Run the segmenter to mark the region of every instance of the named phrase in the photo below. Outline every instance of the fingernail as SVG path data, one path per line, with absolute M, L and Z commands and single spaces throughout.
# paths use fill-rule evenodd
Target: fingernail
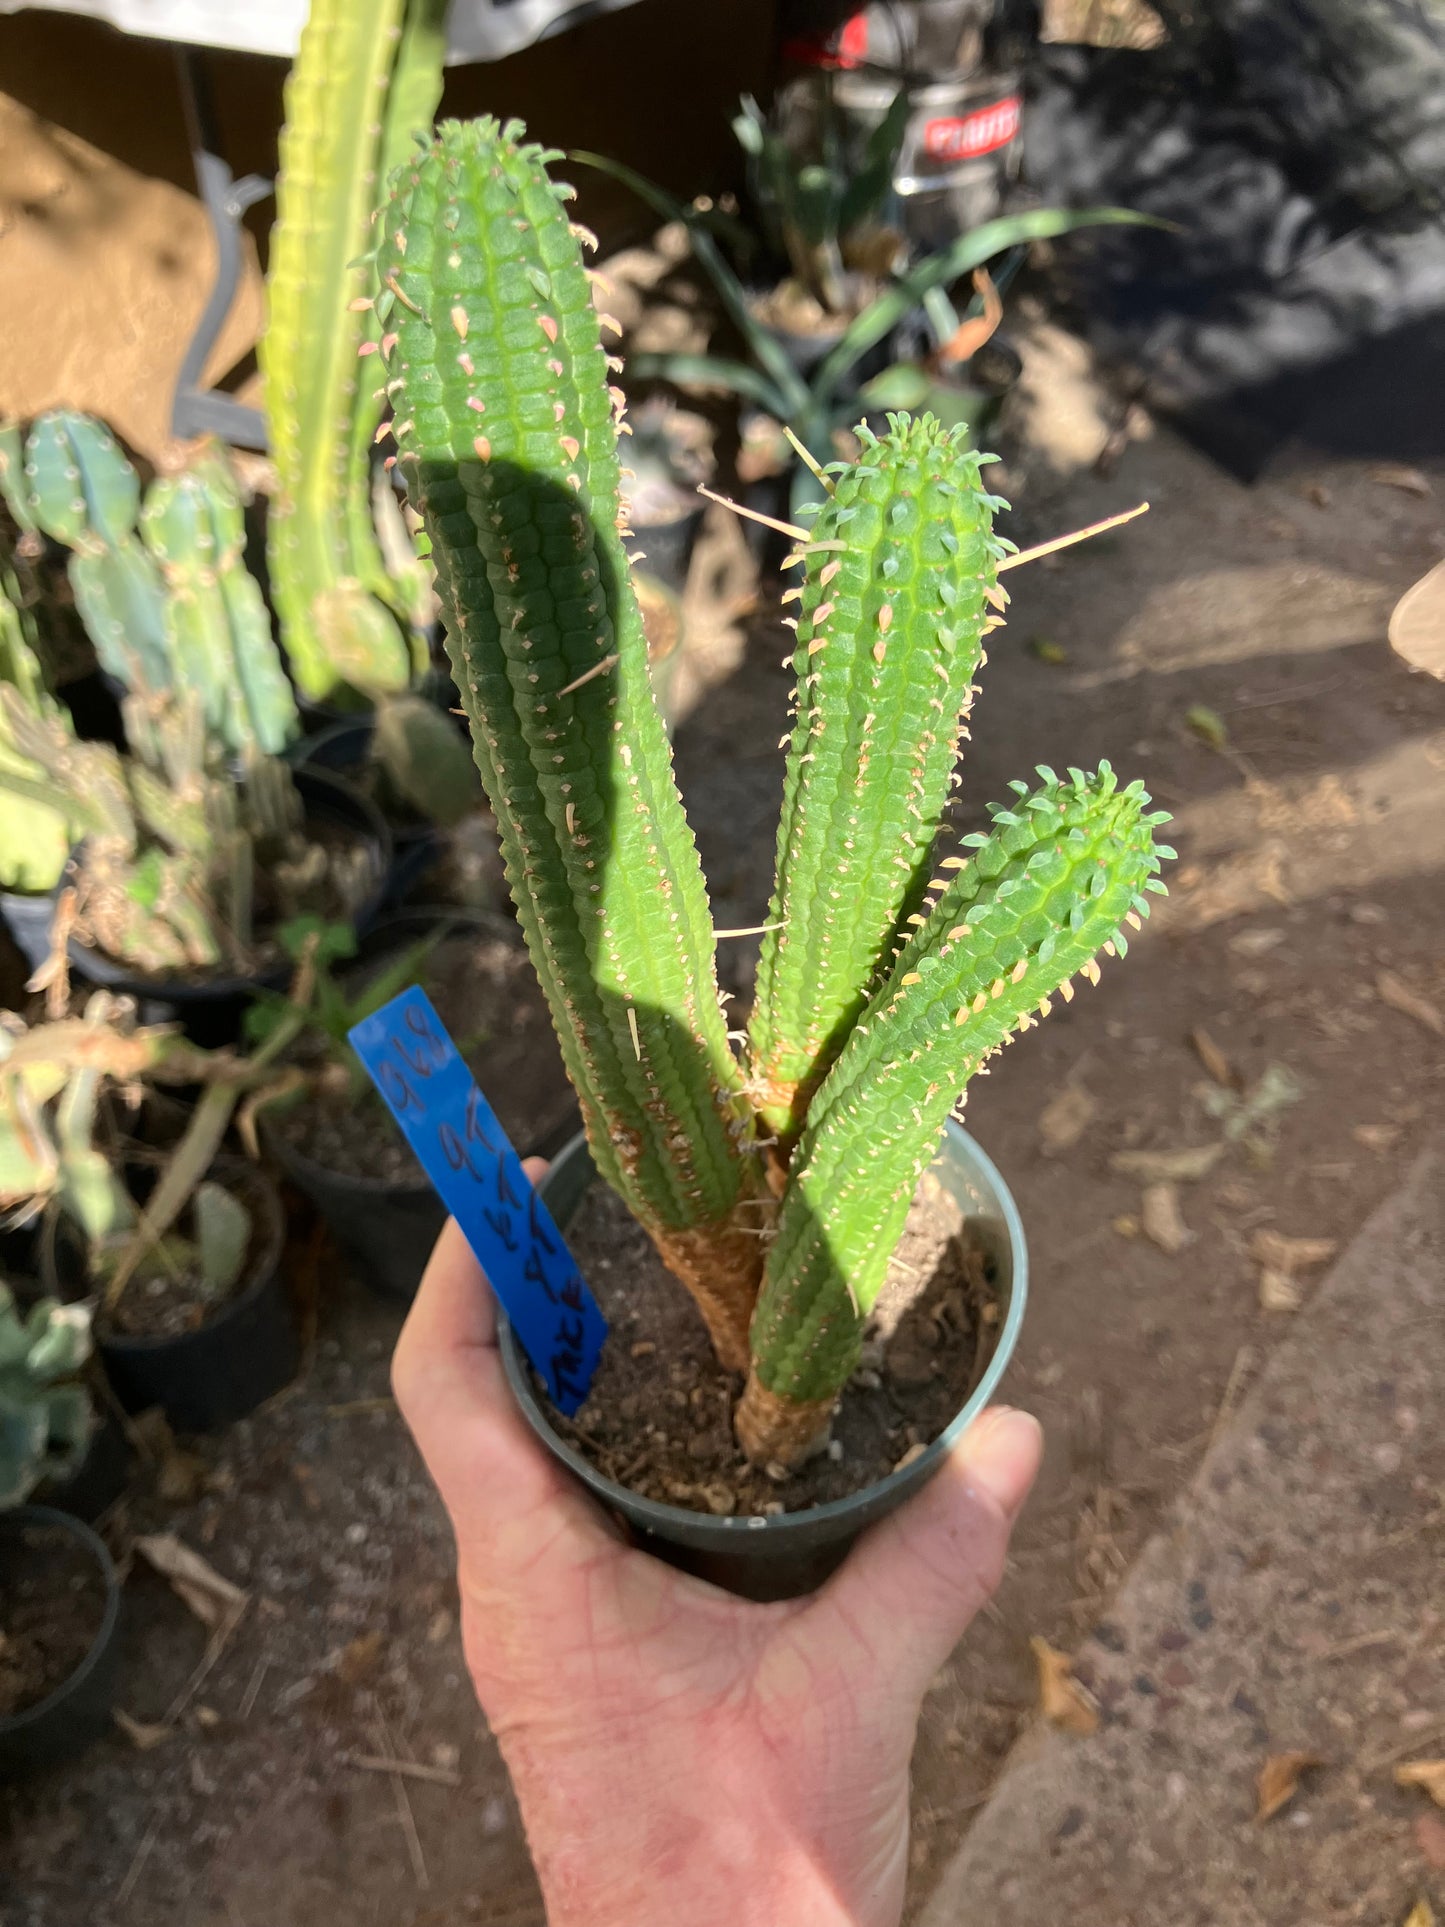
M 1011 1520 L 1020 1510 L 1032 1486 L 1041 1459 L 1043 1435 L 1037 1420 L 1030 1414 L 1005 1406 L 988 1410 L 970 1430 L 964 1442 L 970 1480 L 988 1493 Z

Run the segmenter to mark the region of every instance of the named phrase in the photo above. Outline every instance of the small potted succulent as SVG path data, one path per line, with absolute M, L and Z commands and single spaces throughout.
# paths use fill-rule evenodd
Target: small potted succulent
M 67 1304 L 93 1304 L 95 1345 L 113 1393 L 128 1412 L 159 1405 L 178 1429 L 209 1431 L 238 1419 L 287 1382 L 299 1358 L 295 1329 L 280 1270 L 284 1225 L 275 1187 L 258 1167 L 217 1151 L 239 1098 L 268 1065 L 208 1055 L 166 1029 L 135 1028 L 127 1001 L 97 991 L 81 1016 L 27 1028 L 13 1016 L 0 1029 L 0 1209 L 43 1210 L 38 1269 L 45 1293 Z M 124 1140 L 108 1119 L 103 1101 L 111 1088 L 133 1088 L 148 1078 L 205 1086 L 178 1144 L 162 1158 Z
M 445 1214 L 436 1193 L 420 1174 L 392 1118 L 355 1058 L 347 1037 L 351 1029 L 412 981 L 421 982 L 485 1088 L 508 1134 L 527 1151 L 557 1142 L 559 1125 L 572 1136 L 576 1112 L 542 999 L 514 922 L 483 911 L 419 908 L 386 920 L 359 947 L 348 929 L 301 918 L 282 933 L 298 968 L 287 994 L 267 994 L 247 1016 L 248 1037 L 272 1053 L 279 1075 L 257 1098 L 261 1140 L 268 1154 L 317 1208 L 363 1278 L 383 1295 L 406 1300 L 413 1295 Z
M 1124 942 L 1161 882 L 1147 795 L 1111 772 L 1048 772 L 944 857 L 934 851 L 987 633 L 1002 620 L 1007 554 L 976 451 L 927 416 L 860 433 L 861 459 L 820 472 L 821 507 L 795 544 L 796 689 L 772 902 L 747 1032 L 733 1031 L 719 998 L 708 898 L 653 694 L 619 526 L 618 409 L 568 196 L 517 123 L 451 123 L 399 173 L 378 225 L 379 311 L 401 473 L 430 534 L 449 645 L 522 924 L 581 1107 L 587 1138 L 554 1166 L 549 1191 L 612 1326 L 597 1377 L 575 1423 L 550 1407 L 508 1335 L 503 1350 L 515 1395 L 546 1445 L 665 1554 L 764 1597 L 813 1584 L 863 1526 L 919 1487 L 998 1381 L 1023 1314 L 1023 1238 L 1001 1179 L 951 1117 L 971 1076 Z
M 26 1503 L 47 1480 L 64 1481 L 80 1463 L 94 1426 L 89 1395 L 80 1375 L 90 1348 L 86 1309 L 42 1299 L 22 1315 L 7 1285 L 0 1281 L 0 1775 L 9 1776 L 69 1756 L 108 1728 L 114 1689 L 119 1586 L 105 1546 L 81 1520 L 48 1506 Z

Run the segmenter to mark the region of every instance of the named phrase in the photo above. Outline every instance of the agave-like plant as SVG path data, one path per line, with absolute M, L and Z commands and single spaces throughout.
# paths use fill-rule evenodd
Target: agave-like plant
M 398 175 L 379 224 L 377 314 L 401 471 L 431 540 L 452 659 L 521 920 L 580 1100 L 594 1159 L 700 1306 L 723 1365 L 747 1373 L 735 1429 L 754 1461 L 797 1463 L 826 1431 L 916 1188 L 967 1081 L 999 1047 L 1038 1018 L 1148 906 L 1161 856 L 1142 785 L 1119 786 L 1110 768 L 1041 778 L 941 863 L 933 854 L 984 643 L 1006 600 L 996 576 L 1010 546 L 996 537 L 983 457 L 931 419 L 895 418 L 881 438 L 861 429 L 862 459 L 826 471 L 826 498 L 797 550 L 796 689 L 773 899 L 745 1055 L 736 1054 L 718 994 L 708 897 L 652 692 L 619 495 L 622 407 L 567 198 L 518 123 L 449 123 Z

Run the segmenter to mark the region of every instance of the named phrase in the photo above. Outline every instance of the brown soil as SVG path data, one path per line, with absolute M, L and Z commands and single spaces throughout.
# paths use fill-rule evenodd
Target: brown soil
M 604 1184 L 593 1185 L 567 1238 L 611 1326 L 590 1396 L 573 1421 L 553 1412 L 555 1428 L 607 1476 L 646 1497 L 717 1515 L 788 1513 L 838 1500 L 876 1483 L 945 1429 L 966 1399 L 980 1360 L 980 1334 L 998 1321 L 985 1253 L 972 1242 L 961 1213 L 935 1180 L 924 1177 L 865 1338 L 864 1359 L 839 1402 L 828 1447 L 792 1474 L 760 1470 L 746 1462 L 733 1436 L 732 1409 L 742 1382 L 719 1366 L 696 1308 L 619 1199 Z
M 541 1139 L 565 1117 L 573 1102 L 547 1008 L 521 938 L 470 930 L 442 940 L 425 958 L 418 977 L 509 1136 L 522 1148 Z M 325 1083 L 314 1100 L 275 1115 L 275 1126 L 286 1141 L 326 1169 L 388 1183 L 417 1178 L 415 1157 L 378 1096 L 367 1086 L 358 1091 L 346 1066 L 342 1075 Z
M 245 1260 L 234 1285 L 221 1294 L 207 1291 L 195 1266 L 183 1259 L 169 1270 L 159 1265 L 132 1278 L 114 1309 L 101 1315 L 100 1325 L 106 1334 L 125 1337 L 174 1338 L 193 1332 L 214 1317 L 255 1281 L 261 1225 L 253 1199 L 244 1196 L 240 1199 L 252 1213 L 251 1236 Z M 188 1210 L 182 1214 L 179 1229 L 184 1237 L 192 1236 Z
M 14 1717 L 39 1704 L 58 1688 L 84 1660 L 98 1634 L 105 1612 L 106 1592 L 103 1577 L 93 1557 L 62 1529 L 28 1526 L 18 1537 L 22 1551 L 17 1555 L 12 1547 L 0 1563 L 0 1718 Z

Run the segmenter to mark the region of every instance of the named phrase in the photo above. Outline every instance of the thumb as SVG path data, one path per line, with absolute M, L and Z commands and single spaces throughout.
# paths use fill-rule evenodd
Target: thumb
M 1033 1416 L 1001 1406 L 983 1414 L 970 1428 L 931 1481 L 897 1513 L 868 1532 L 818 1598 L 814 1610 L 838 1622 L 829 1632 L 862 1643 L 871 1666 L 888 1689 L 922 1698 L 932 1678 L 1001 1581 L 1012 1527 L 1034 1482 L 1042 1456 L 1042 1431 Z

